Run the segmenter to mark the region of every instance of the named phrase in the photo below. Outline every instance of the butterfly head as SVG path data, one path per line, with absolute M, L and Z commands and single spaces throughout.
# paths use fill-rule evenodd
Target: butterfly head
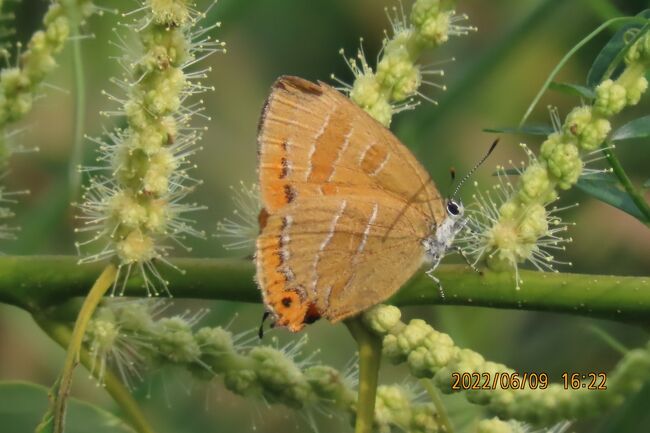
M 464 215 L 464 206 L 460 200 L 452 197 L 447 200 L 446 204 L 446 208 L 447 216 L 453 220 L 457 220 L 461 219 Z

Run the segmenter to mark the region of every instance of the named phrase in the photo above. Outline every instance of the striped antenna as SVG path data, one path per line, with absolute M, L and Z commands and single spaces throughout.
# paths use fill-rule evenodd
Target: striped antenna
M 457 194 L 462 186 L 473 174 L 487 159 L 493 151 L 501 138 L 497 138 L 492 144 L 488 151 L 476 165 L 460 180 L 456 188 L 450 198 L 454 198 Z

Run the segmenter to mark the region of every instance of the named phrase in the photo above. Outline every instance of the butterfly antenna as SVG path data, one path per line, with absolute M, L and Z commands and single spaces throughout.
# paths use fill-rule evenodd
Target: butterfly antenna
M 497 138 L 492 144 L 488 151 L 474 167 L 460 180 L 456 188 L 451 196 L 452 198 L 456 196 L 462 186 L 473 174 L 487 159 L 493 151 L 501 138 Z

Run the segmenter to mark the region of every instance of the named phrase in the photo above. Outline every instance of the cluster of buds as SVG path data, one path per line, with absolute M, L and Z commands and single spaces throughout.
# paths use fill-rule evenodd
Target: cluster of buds
M 441 433 L 445 431 L 439 420 L 438 414 L 432 403 L 424 403 L 425 398 L 409 387 L 397 385 L 383 385 L 378 387 L 375 406 L 375 430 L 379 433 L 391 433 L 393 426 L 399 426 L 401 430 L 411 433 Z
M 201 139 L 203 129 L 191 126 L 191 119 L 198 115 L 208 119 L 202 112 L 202 101 L 191 100 L 193 96 L 214 89 L 200 84 L 210 68 L 188 71 L 200 60 L 217 51 L 224 51 L 223 43 L 206 36 L 219 23 L 201 28 L 196 24 L 206 15 L 196 13 L 185 0 L 148 1 L 145 16 L 126 26 L 138 34 L 141 48 L 137 54 L 122 59 L 121 64 L 125 71 L 125 79 L 114 82 L 126 92 L 126 100 L 110 97 L 121 104 L 120 110 L 108 114 L 126 117 L 128 127 L 108 133 L 108 139 L 95 139 L 100 146 L 99 167 L 87 168 L 89 172 L 99 171 L 107 174 L 93 175 L 81 207 L 85 225 L 77 231 L 90 231 L 94 235 L 77 247 L 103 241 L 103 248 L 89 252 L 81 262 L 115 258 L 121 271 L 116 281 L 126 281 L 133 267 L 139 270 L 149 293 L 158 294 L 160 287 L 167 291 L 167 285 L 154 265 L 154 261 L 163 261 L 172 245 L 164 244 L 168 240 L 189 250 L 183 241 L 188 236 L 202 237 L 204 233 L 194 229 L 186 214 L 204 208 L 195 204 L 187 204 L 182 201 L 200 182 L 189 175 L 187 170 L 193 166 L 188 158 L 199 149 L 196 143 Z M 128 51 L 127 43 L 120 38 L 123 50 Z
M 554 264 L 561 263 L 554 256 L 555 251 L 565 249 L 561 244 L 571 240 L 558 235 L 567 228 L 556 215 L 558 208 L 548 209 L 548 205 L 558 199 L 559 191 L 571 188 L 581 176 L 590 172 L 585 167 L 586 161 L 596 153 L 602 152 L 603 144 L 612 128 L 609 119 L 628 106 L 636 105 L 648 86 L 645 74 L 650 64 L 650 33 L 646 32 L 629 49 L 625 58 L 625 68 L 617 79 L 605 79 L 596 88 L 593 104 L 576 107 L 568 114 L 563 124 L 553 112 L 554 130 L 542 144 L 539 155 L 535 156 L 526 146 L 522 145 L 530 160 L 528 166 L 518 170 L 519 182 L 513 186 L 507 178 L 508 172 L 500 168 L 500 184 L 496 186 L 497 193 L 475 194 L 475 208 L 469 210 L 471 229 L 458 239 L 467 255 L 474 257 L 476 261 L 485 260 L 491 269 L 501 270 L 514 268 L 517 272 L 519 262 L 529 261 L 540 270 L 554 270 Z M 516 271 L 516 287 L 520 287 L 521 282 Z
M 262 399 L 266 402 L 282 404 L 297 410 L 310 410 L 315 409 L 348 414 L 355 418 L 357 373 L 352 367 L 343 372 L 300 356 L 307 337 L 280 347 L 276 341 L 271 345 L 257 345 L 258 336 L 247 332 L 236 334 L 221 327 L 203 327 L 195 329 L 207 310 L 164 317 L 170 303 L 162 300 L 134 300 L 114 299 L 103 303 L 90 322 L 85 337 L 85 345 L 91 356 L 92 368 L 101 381 L 107 366 L 121 373 L 123 381 L 131 386 L 143 378 L 147 369 L 171 366 L 187 370 L 199 381 L 221 380 L 230 391 L 242 396 Z M 388 432 L 397 427 L 410 426 L 413 432 L 434 433 L 438 431 L 432 404 L 423 402 L 414 390 L 404 386 L 393 385 L 379 387 L 376 422 L 378 431 Z
M 358 52 L 357 59 L 346 60 L 355 78 L 352 86 L 342 83 L 349 94 L 351 100 L 384 125 L 389 127 L 393 114 L 413 107 L 412 98 L 419 96 L 430 101 L 436 103 L 419 91 L 422 83 L 445 90 L 444 86 L 430 80 L 431 76 L 444 76 L 444 70 L 422 67 L 418 62 L 421 55 L 426 49 L 434 48 L 446 42 L 450 35 L 464 35 L 476 28 L 459 24 L 468 18 L 464 15 L 456 15 L 453 9 L 456 1 L 444 0 L 416 0 L 408 17 L 402 9 L 395 9 L 391 20 L 393 35 L 384 39 L 383 44 L 382 55 L 374 71 L 368 63 L 362 50 Z
M 624 356 L 615 369 L 607 375 L 607 390 L 594 392 L 585 388 L 567 389 L 561 384 L 549 384 L 545 389 L 525 387 L 514 389 L 510 387 L 462 391 L 469 402 L 485 406 L 491 412 L 503 419 L 513 419 L 539 425 L 549 425 L 565 420 L 598 414 L 604 409 L 621 404 L 626 396 L 638 391 L 650 375 L 650 343 L 647 347 L 631 350 Z M 477 352 L 456 346 L 449 335 L 437 331 L 420 319 L 415 319 L 406 324 L 401 321 L 401 314 L 398 307 L 379 305 L 365 313 L 364 320 L 368 327 L 383 338 L 383 354 L 395 364 L 406 362 L 413 376 L 431 378 L 434 384 L 444 393 L 459 392 L 452 389 L 452 372 L 488 374 L 492 377 L 505 374 L 512 375 L 516 372 L 502 364 L 487 361 Z
M 61 51 L 69 37 L 71 26 L 80 24 L 71 21 L 72 12 L 69 8 L 75 8 L 74 16 L 84 19 L 96 10 L 90 0 L 79 0 L 64 6 L 64 2 L 57 1 L 51 4 L 43 20 L 44 28 L 35 32 L 18 58 L 15 66 L 4 67 L 0 72 L 0 170 L 4 170 L 12 153 L 20 151 L 21 147 L 14 141 L 20 130 L 10 130 L 10 126 L 21 119 L 30 111 L 44 79 L 56 66 L 55 55 Z M 13 196 L 21 192 L 7 192 L 4 187 L 0 187 L 0 205 L 14 202 Z M 13 239 L 15 228 L 2 224 L 0 228 L 0 239 Z M 8 207 L 0 206 L 0 219 L 4 220 L 13 217 L 13 213 Z M 0 14 L 0 21 L 7 19 L 9 14 Z M 9 56 L 8 51 L 3 48 L 2 57 Z M 0 1 L 0 10 L 3 5 Z

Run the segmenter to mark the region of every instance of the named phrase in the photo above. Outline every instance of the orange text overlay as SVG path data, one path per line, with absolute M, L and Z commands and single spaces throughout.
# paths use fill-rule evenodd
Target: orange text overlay
M 453 391 L 476 390 L 515 389 L 516 390 L 531 389 L 533 390 L 538 389 L 543 390 L 548 388 L 549 384 L 549 377 L 548 373 L 542 372 L 525 372 L 521 373 L 517 372 L 510 373 L 498 372 L 493 373 L 463 372 L 452 372 L 451 377 L 451 388 Z M 579 373 L 564 372 L 561 376 L 562 384 L 565 389 L 605 390 L 607 377 L 605 373 L 601 372 L 597 373 L 593 372 Z

